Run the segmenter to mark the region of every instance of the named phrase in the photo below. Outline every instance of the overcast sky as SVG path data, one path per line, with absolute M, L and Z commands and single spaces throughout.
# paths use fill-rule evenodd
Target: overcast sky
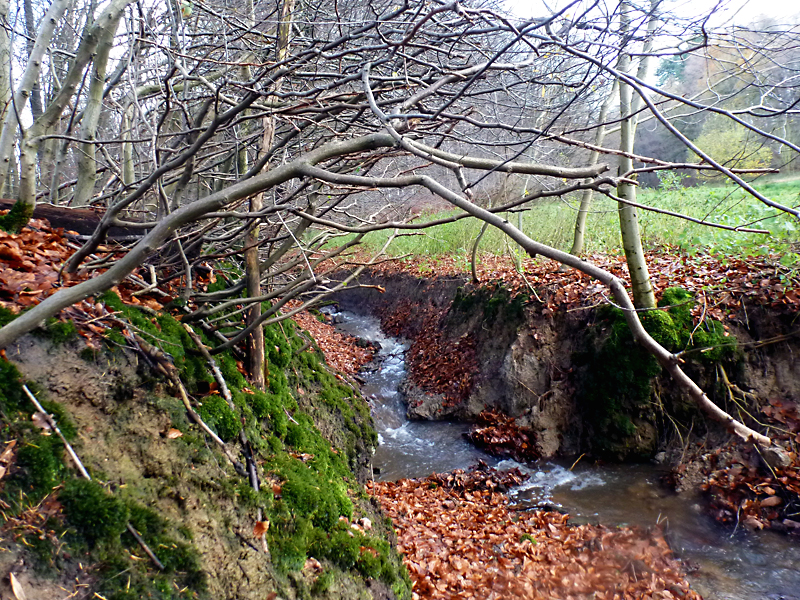
M 800 22 L 800 2 L 796 0 L 727 0 L 724 7 L 720 10 L 715 24 L 733 23 L 741 25 L 751 24 L 761 16 L 769 17 L 795 23 Z M 683 16 L 698 16 L 703 10 L 708 10 L 717 3 L 712 0 L 669 0 L 667 6 L 670 11 Z M 521 18 L 527 18 L 549 14 L 542 0 L 505 0 L 508 6 Z M 571 0 L 544 0 L 551 9 L 557 9 L 568 5 Z

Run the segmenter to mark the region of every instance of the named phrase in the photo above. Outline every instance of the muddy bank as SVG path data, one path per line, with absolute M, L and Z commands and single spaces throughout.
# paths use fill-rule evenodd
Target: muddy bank
M 311 597 L 381 599 L 409 597 L 400 560 L 391 545 L 395 535 L 377 504 L 365 495 L 361 484 L 370 472 L 370 459 L 375 440 L 366 403 L 355 390 L 337 380 L 312 349 L 303 349 L 304 341 L 285 323 L 286 340 L 270 363 L 271 392 L 260 395 L 248 389 L 231 361 L 222 368 L 234 393 L 238 416 L 228 412 L 200 360 L 191 382 L 186 369 L 181 372 L 197 409 L 212 429 L 224 439 L 233 457 L 246 456 L 236 434 L 243 423 L 255 457 L 261 487 L 257 493 L 213 442 L 188 420 L 185 409 L 175 392 L 142 356 L 125 349 L 91 352 L 77 338 L 58 345 L 43 337 L 27 336 L 6 351 L 0 395 L 5 442 L 14 448 L 3 456 L 2 497 L 5 521 L 0 562 L 2 598 L 15 598 L 10 573 L 30 598 L 76 597 L 132 598 L 230 598 L 278 600 Z M 43 401 L 47 399 L 96 484 L 78 483 L 58 441 L 45 430 L 40 431 L 16 385 L 12 363 Z M 129 519 L 164 566 L 160 569 L 123 529 L 105 528 L 101 520 Z M 74 499 L 96 503 L 89 509 L 101 515 L 99 522 Z M 165 340 L 169 321 L 160 316 Z M 174 344 L 161 342 L 166 349 L 178 353 Z M 343 410 L 342 398 L 354 409 Z
M 336 296 L 341 308 L 378 315 L 386 332 L 410 339 L 408 359 L 410 375 L 406 388 L 411 418 L 476 420 L 480 412 L 492 408 L 517 419 L 517 424 L 534 432 L 539 453 L 544 457 L 577 455 L 585 452 L 617 459 L 649 459 L 661 452 L 684 444 L 674 444 L 685 435 L 714 436 L 719 442 L 728 439 L 727 433 L 708 421 L 668 378 L 637 364 L 639 348 L 621 338 L 616 348 L 604 350 L 608 340 L 619 333 L 612 318 L 599 307 L 576 307 L 555 311 L 542 293 L 512 297 L 500 286 L 476 288 L 464 277 L 418 278 L 402 274 L 361 277 L 361 282 L 385 288 L 385 294 L 373 288 L 349 289 Z M 772 401 L 793 402 L 800 394 L 800 339 L 792 312 L 754 305 L 731 314 L 704 334 L 717 345 L 711 350 L 693 346 L 684 356 L 686 371 L 715 402 L 756 426 L 746 413 L 757 414 Z M 596 400 L 602 387 L 606 389 L 602 403 Z M 613 398 L 615 389 L 619 389 L 619 399 Z M 736 339 L 736 347 L 727 342 Z

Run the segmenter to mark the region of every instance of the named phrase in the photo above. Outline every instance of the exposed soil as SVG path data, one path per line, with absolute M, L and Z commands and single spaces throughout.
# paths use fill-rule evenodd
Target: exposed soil
M 526 289 L 524 282 L 505 264 L 494 271 L 509 288 L 492 285 L 477 289 L 462 274 L 418 279 L 422 266 L 385 263 L 361 281 L 387 290 L 381 295 L 371 289 L 351 289 L 338 296 L 342 308 L 376 314 L 390 333 L 410 339 L 412 350 L 407 354 L 410 376 L 407 388 L 410 418 L 478 420 L 486 409 L 514 418 L 513 426 L 527 432 L 535 440 L 536 452 L 543 457 L 592 454 L 592 421 L 579 401 L 587 371 L 585 361 L 575 359 L 595 351 L 607 336 L 607 326 L 593 305 L 602 296 L 596 285 L 582 278 L 539 263 L 528 263 L 526 279 L 546 283 L 535 287 L 522 305 L 514 303 Z M 677 489 L 706 489 L 713 512 L 721 520 L 755 528 L 769 527 L 788 532 L 796 532 L 795 519 L 800 502 L 795 481 L 800 466 L 795 449 L 800 442 L 800 427 L 795 417 L 800 393 L 800 331 L 797 320 L 797 281 L 764 261 L 735 261 L 729 266 L 704 256 L 697 270 L 694 258 L 660 255 L 655 262 L 666 270 L 657 278 L 661 286 L 682 283 L 700 292 L 702 302 L 694 310 L 696 323 L 712 314 L 721 318 L 728 336 L 737 341 L 739 351 L 720 362 L 702 360 L 702 354 L 686 354 L 685 371 L 720 405 L 747 424 L 771 436 L 788 451 L 792 463 L 779 473 L 719 426 L 710 421 L 662 375 L 651 381 L 651 416 L 633 416 L 636 432 L 630 456 L 659 458 L 675 465 Z M 509 435 L 495 435 L 498 453 L 508 452 Z M 707 455 L 725 444 L 732 450 L 715 454 L 711 464 Z M 719 286 L 721 275 L 738 283 Z M 447 388 L 448 376 L 456 382 Z

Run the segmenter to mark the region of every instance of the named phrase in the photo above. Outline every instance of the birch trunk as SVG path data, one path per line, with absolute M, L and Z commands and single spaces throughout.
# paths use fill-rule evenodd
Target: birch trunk
M 26 67 L 17 89 L 13 95 L 12 101 L 13 105 L 5 112 L 0 140 L 0 196 L 3 192 L 9 175 L 9 170 L 13 153 L 14 141 L 20 124 L 19 117 L 26 106 L 32 90 L 39 77 L 43 57 L 53 38 L 56 26 L 66 10 L 69 0 L 54 0 L 50 6 L 40 25 L 37 37 L 29 55 Z
M 11 42 L 8 30 L 4 27 L 0 27 L 0 120 L 4 120 L 6 112 L 9 108 L 9 104 L 11 96 L 11 83 L 10 79 L 11 67 Z M 0 20 L 3 24 L 8 22 L 8 15 L 9 7 L 8 0 L 0 0 Z
M 626 202 L 619 202 L 619 218 L 622 241 L 630 276 L 635 308 L 648 309 L 656 307 L 656 302 L 642 245 L 637 209 Z M 632 103 L 632 88 L 620 80 L 619 85 L 620 111 L 620 150 L 629 154 L 633 152 L 637 118 L 635 114 L 643 104 L 643 100 L 637 97 L 637 101 Z M 648 22 L 648 35 L 643 48 L 637 72 L 637 76 L 646 76 L 650 62 L 647 54 L 651 49 L 653 36 L 658 19 L 656 10 L 660 0 L 652 0 L 650 18 Z M 620 25 L 620 38 L 624 39 L 629 34 L 631 5 L 627 2 L 621 4 Z M 636 185 L 629 183 L 619 183 L 617 195 L 624 200 L 636 202 Z M 633 159 L 621 155 L 619 163 L 619 174 L 623 176 L 633 170 Z M 626 73 L 631 69 L 630 55 L 623 50 L 619 63 L 619 70 Z
M 123 12 L 119 10 L 104 30 L 92 63 L 91 77 L 87 101 L 81 125 L 81 139 L 86 141 L 79 144 L 78 177 L 73 199 L 73 206 L 85 206 L 89 201 L 93 193 L 96 179 L 96 139 L 97 129 L 102 107 L 107 65 L 114 38 Z
M 585 234 L 586 222 L 593 198 L 593 190 L 587 188 L 582 195 L 578 215 L 576 220 L 573 243 L 570 253 L 576 255 L 583 253 L 585 245 Z M 602 146 L 607 133 L 607 129 L 604 124 L 613 103 L 617 94 L 618 82 L 615 81 L 609 94 L 601 106 L 598 118 L 598 128 L 595 135 L 594 146 Z M 596 151 L 592 151 L 590 155 L 588 166 L 592 167 L 598 165 L 600 153 Z

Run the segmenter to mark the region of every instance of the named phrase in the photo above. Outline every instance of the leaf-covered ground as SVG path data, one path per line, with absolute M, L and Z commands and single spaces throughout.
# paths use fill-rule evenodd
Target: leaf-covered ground
M 689 589 L 659 532 L 568 525 L 566 516 L 556 513 L 514 511 L 500 491 L 506 485 L 495 475 L 456 474 L 413 481 L 375 484 L 372 489 L 394 521 L 419 598 L 652 598 L 697 598 Z M 795 313 L 800 306 L 798 275 L 773 260 L 690 256 L 665 249 L 648 255 L 657 291 L 677 285 L 700 295 L 697 318 L 707 315 L 723 321 L 746 302 Z M 772 527 L 800 533 L 800 472 L 797 461 L 787 469 L 767 473 L 740 449 L 724 449 L 709 457 L 701 476 L 719 520 L 755 528 Z M 30 227 L 16 235 L 0 232 L 0 306 L 16 312 L 36 304 L 59 288 L 92 276 L 92 272 L 75 277 L 58 279 L 61 267 L 73 250 L 62 231 L 50 229 L 45 221 L 32 221 Z M 501 283 L 513 295 L 526 294 L 542 304 L 543 314 L 606 303 L 607 293 L 602 285 L 574 271 L 563 272 L 552 261 L 526 259 L 521 275 L 508 257 L 484 256 L 477 271 L 482 282 Z M 475 371 L 475 344 L 466 338 L 454 346 L 437 334 L 438 314 L 427 315 L 426 335 L 420 337 L 408 354 L 415 378 L 456 401 L 469 391 Z M 313 335 L 332 367 L 352 375 L 371 358 L 371 352 L 308 313 L 301 313 L 294 319 Z M 374 274 L 404 273 L 421 277 L 459 275 L 465 266 L 454 260 L 416 258 L 382 263 L 373 269 Z M 110 316 L 103 306 L 86 301 L 63 312 L 62 319 L 71 319 L 91 346 L 102 333 Z M 116 290 L 126 303 L 145 305 L 157 310 L 179 293 L 177 281 L 153 294 L 134 295 L 149 283 L 144 269 Z M 785 430 L 785 443 L 800 443 L 800 423 L 795 406 L 772 404 L 765 408 L 763 416 Z M 498 420 L 483 423 L 477 437 L 490 444 L 494 438 L 517 450 L 523 442 L 509 426 Z M 587 258 L 627 280 L 627 271 L 622 256 L 594 256 Z
M 690 292 L 705 295 L 705 309 L 711 317 L 722 320 L 729 311 L 738 309 L 742 301 L 780 309 L 800 310 L 800 272 L 780 264 L 779 257 L 736 257 L 695 254 L 689 255 L 675 248 L 665 247 L 647 252 L 647 259 L 653 285 L 657 294 L 669 287 L 681 287 Z M 476 270 L 481 283 L 500 283 L 514 295 L 521 293 L 538 296 L 537 300 L 545 304 L 545 312 L 606 303 L 609 297 L 607 288 L 595 280 L 572 269 L 561 271 L 558 263 L 539 257 L 522 260 L 522 273 L 518 272 L 510 256 L 482 255 Z M 448 257 L 427 258 L 416 256 L 381 263 L 371 268 L 372 272 L 387 274 L 404 273 L 424 278 L 464 274 L 468 268 L 463 261 Z M 627 282 L 629 278 L 624 255 L 593 254 L 585 257 L 587 261 L 607 270 Z
M 681 569 L 660 532 L 625 528 L 611 529 L 601 526 L 568 524 L 568 516 L 557 512 L 514 510 L 503 493 L 496 490 L 519 482 L 520 473 L 505 474 L 486 469 L 428 477 L 424 479 L 373 483 L 370 489 L 392 520 L 398 533 L 399 547 L 412 578 L 414 598 L 420 600 L 471 599 L 490 600 L 511 599 L 599 599 L 700 599 L 699 595 L 689 588 Z

